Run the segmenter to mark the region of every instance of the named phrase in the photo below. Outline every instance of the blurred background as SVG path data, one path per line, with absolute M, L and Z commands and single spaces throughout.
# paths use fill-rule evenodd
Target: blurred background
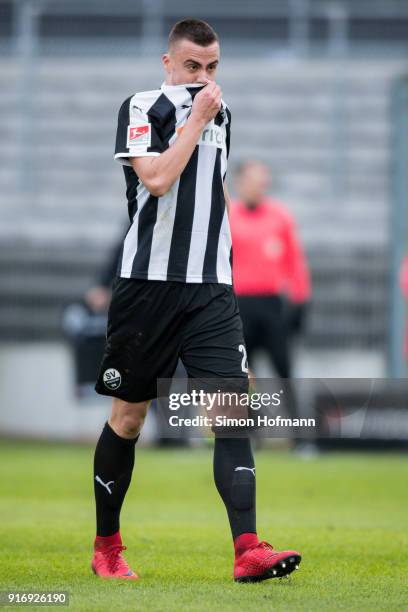
M 268 191 L 292 216 L 310 273 L 311 287 L 305 319 L 291 342 L 292 362 L 291 375 L 297 378 L 392 379 L 407 377 L 404 344 L 408 270 L 402 267 L 408 248 L 408 6 L 405 0 L 273 0 L 232 1 L 97 0 L 0 0 L 0 202 L 0 435 L 63 439 L 96 439 L 110 409 L 110 400 L 94 394 L 92 380 L 103 340 L 107 303 L 116 247 L 128 224 L 123 173 L 112 159 L 118 109 L 123 100 L 136 91 L 158 88 L 163 80 L 160 56 L 166 49 L 166 35 L 175 21 L 189 16 L 207 20 L 220 35 L 222 56 L 218 79 L 233 116 L 232 149 L 228 181 L 234 198 L 238 198 L 236 171 L 245 159 L 265 161 L 273 178 Z M 264 348 L 255 351 L 252 367 L 259 378 L 273 375 L 273 367 Z M 395 431 L 407 418 L 406 395 L 399 402 Z M 144 433 L 146 443 L 158 437 L 151 418 Z

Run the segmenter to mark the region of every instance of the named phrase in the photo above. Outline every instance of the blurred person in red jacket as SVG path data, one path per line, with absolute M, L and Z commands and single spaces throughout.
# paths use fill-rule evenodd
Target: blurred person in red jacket
M 401 271 L 400 280 L 402 292 L 405 298 L 408 300 L 408 254 L 404 259 Z M 405 341 L 404 350 L 406 358 L 408 359 L 408 324 L 407 326 L 405 336 Z
M 282 204 L 267 196 L 272 183 L 270 170 L 265 163 L 251 159 L 241 164 L 236 175 L 236 189 L 238 198 L 231 207 L 230 220 L 233 248 L 233 279 L 244 329 L 248 359 L 250 363 L 255 350 L 259 348 L 266 349 L 278 376 L 282 378 L 290 378 L 291 370 L 289 344 L 292 333 L 300 331 L 304 316 L 305 306 L 310 299 L 311 291 L 309 272 L 304 253 L 298 237 L 293 217 Z

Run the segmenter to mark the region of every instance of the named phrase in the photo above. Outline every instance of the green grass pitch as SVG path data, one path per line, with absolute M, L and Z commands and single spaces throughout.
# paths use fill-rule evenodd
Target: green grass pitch
M 325 610 L 408 610 L 408 463 L 405 455 L 346 454 L 325 455 L 305 463 L 285 451 L 260 451 L 256 453 L 258 517 L 259 535 L 279 548 L 294 547 L 304 556 L 299 570 L 288 579 L 270 580 L 256 584 L 237 584 L 232 581 L 232 546 L 225 512 L 212 480 L 212 449 L 165 451 L 137 448 L 135 472 L 122 514 L 122 535 L 128 548 L 125 555 L 142 580 L 135 583 L 102 581 L 93 575 L 90 566 L 94 529 L 92 467 L 93 447 L 2 441 L 0 453 L 1 499 L 1 539 L 0 572 L 1 589 L 70 591 L 70 610 L 208 611 L 303 610 L 310 612 Z

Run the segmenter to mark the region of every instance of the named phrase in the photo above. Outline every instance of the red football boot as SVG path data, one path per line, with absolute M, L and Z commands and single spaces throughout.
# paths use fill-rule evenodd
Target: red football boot
M 259 542 L 255 534 L 243 534 L 235 539 L 235 545 L 236 555 L 234 565 L 234 580 L 237 582 L 256 582 L 276 577 L 282 577 L 288 575 L 298 568 L 302 556 L 297 552 L 292 550 L 288 550 L 280 552 L 274 549 L 273 546 L 264 541 Z
M 100 536 L 96 536 L 94 546 L 94 554 L 91 566 L 94 573 L 103 578 L 114 578 L 132 580 L 136 580 L 139 578 L 129 567 L 126 561 L 122 555 L 122 551 L 128 547 L 122 545 L 121 537 L 119 532 L 110 536 L 104 537 Z

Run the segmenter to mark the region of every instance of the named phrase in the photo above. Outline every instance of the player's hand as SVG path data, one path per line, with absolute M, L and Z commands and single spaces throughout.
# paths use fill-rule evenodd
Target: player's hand
M 204 125 L 211 121 L 218 113 L 221 107 L 222 92 L 220 87 L 213 81 L 208 81 L 205 87 L 195 96 L 192 107 L 192 117 L 197 118 L 202 121 L 203 121 Z

